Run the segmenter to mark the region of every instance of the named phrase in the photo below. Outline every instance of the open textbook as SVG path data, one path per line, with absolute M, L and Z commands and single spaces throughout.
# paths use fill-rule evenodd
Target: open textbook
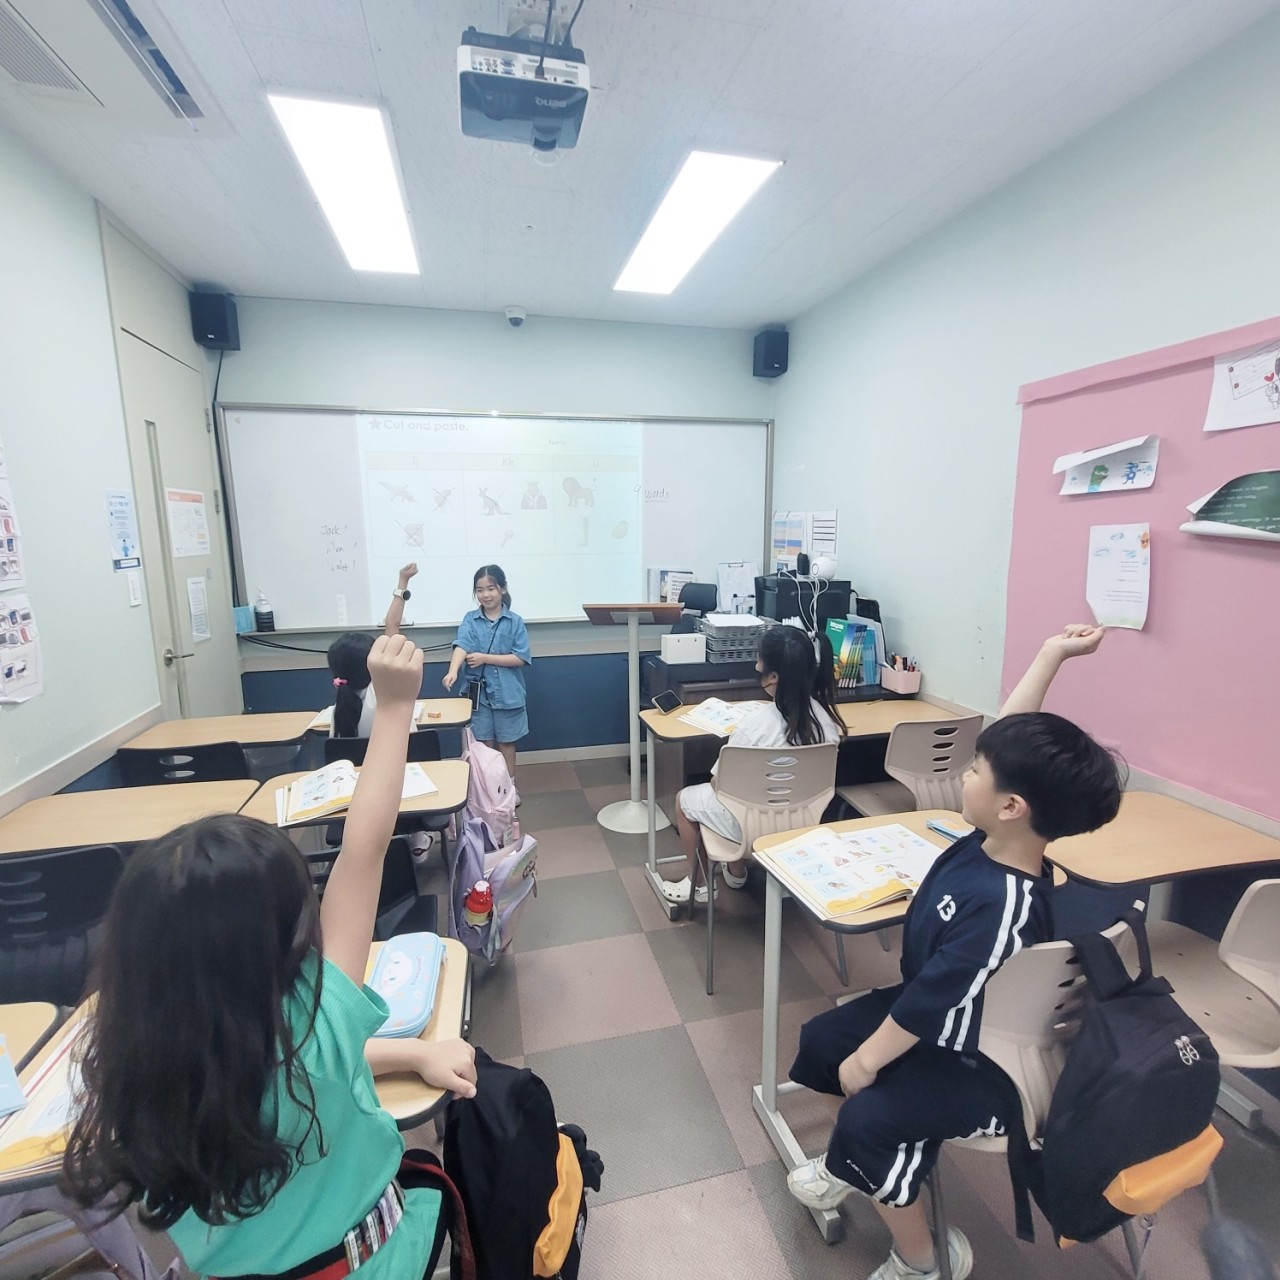
M 349 806 L 354 795 L 360 771 L 348 761 L 339 760 L 297 779 L 275 792 L 277 824 L 282 827 L 298 824 L 339 812 Z M 409 762 L 405 767 L 401 800 L 434 794 L 439 790 L 419 764 Z
M 938 847 L 897 823 L 881 827 L 840 834 L 828 828 L 818 828 L 766 852 L 770 865 L 788 889 L 827 916 L 840 916 L 870 909 L 913 895 L 941 851 Z
M 79 1071 L 72 1052 L 87 1023 L 85 1019 L 75 1019 L 60 1031 L 38 1070 L 29 1074 L 23 1085 L 27 1105 L 0 1121 L 0 1186 L 8 1179 L 55 1171 L 60 1165 L 80 1088 Z
M 682 721 L 709 732 L 726 737 L 732 734 L 748 716 L 765 704 L 758 700 L 727 702 L 717 698 L 708 698 L 702 702 L 692 705 L 677 718 Z

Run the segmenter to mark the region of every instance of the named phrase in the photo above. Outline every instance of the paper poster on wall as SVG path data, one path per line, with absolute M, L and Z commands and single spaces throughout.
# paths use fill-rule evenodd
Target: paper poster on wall
M 131 490 L 107 489 L 105 496 L 113 570 L 117 572 L 138 568 L 140 564 L 140 545 L 134 500 Z
M 22 538 L 10 536 L 0 536 L 0 587 L 10 589 L 25 585 L 26 577 Z
M 1202 535 L 1274 542 L 1280 542 L 1280 469 L 1246 474 L 1233 479 L 1187 507 L 1196 518 L 1181 525 L 1180 531 Z
M 174 558 L 210 555 L 211 544 L 204 496 L 202 492 L 171 488 L 165 488 L 171 549 Z
M 1158 459 L 1159 435 L 1147 435 L 1092 449 L 1060 456 L 1054 461 L 1053 474 L 1064 473 L 1060 495 L 1106 492 L 1128 489 L 1142 489 L 1150 487 L 1154 482 Z
M 0 703 L 22 703 L 43 692 L 43 674 L 38 629 L 28 597 L 24 594 L 2 594 L 0 598 Z
M 834 559 L 837 554 L 838 528 L 838 512 L 834 510 L 810 512 L 808 516 L 808 543 L 807 550 L 812 560 L 824 556 Z
M 1204 431 L 1219 431 L 1280 422 L 1280 342 L 1272 342 L 1265 346 L 1220 357 L 1215 361 L 1213 381 L 1204 426 Z
M 1148 609 L 1150 573 L 1150 536 L 1148 523 L 1118 525 L 1092 526 L 1089 531 L 1089 554 L 1086 584 L 1086 598 L 1099 625 L 1141 630 L 1145 624 Z
M 18 536 L 21 532 L 16 507 L 14 502 L 10 485 L 8 478 L 0 478 L 0 537 Z
M 197 643 L 212 639 L 210 627 L 207 603 L 207 590 L 206 579 L 202 576 L 187 578 L 186 585 L 192 640 Z
M 759 572 L 757 562 L 720 562 L 717 567 L 718 606 L 721 612 L 736 614 L 753 614 L 755 607 L 755 579 Z
M 647 600 L 668 603 L 677 603 L 681 588 L 687 583 L 693 581 L 695 575 L 691 569 L 681 569 L 666 567 L 650 567 L 647 574 Z
M 777 511 L 773 514 L 771 548 L 774 573 L 787 568 L 794 571 L 799 553 L 804 551 L 808 527 L 807 514 L 802 511 L 785 512 Z

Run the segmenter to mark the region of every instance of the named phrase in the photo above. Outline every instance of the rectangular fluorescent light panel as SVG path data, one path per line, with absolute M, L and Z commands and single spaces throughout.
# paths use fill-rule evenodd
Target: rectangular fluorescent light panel
M 268 94 L 268 100 L 352 270 L 404 274 L 420 274 L 397 171 L 389 126 L 384 111 L 379 107 Z
M 719 235 L 782 162 L 695 151 L 688 156 L 614 286 L 615 290 L 669 295 Z

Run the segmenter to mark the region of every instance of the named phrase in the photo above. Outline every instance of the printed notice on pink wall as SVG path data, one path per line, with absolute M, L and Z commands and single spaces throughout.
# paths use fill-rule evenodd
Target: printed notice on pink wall
M 1116 630 L 1091 662 L 1064 666 L 1045 707 L 1069 717 L 1124 755 L 1133 767 L 1280 820 L 1280 683 L 1274 659 L 1280 628 L 1280 541 L 1256 535 L 1270 531 L 1271 478 L 1280 459 L 1280 423 L 1206 432 L 1206 419 L 1219 357 L 1280 345 L 1280 318 L 1023 387 L 1018 399 L 1023 407 L 1009 577 L 1002 689 L 1007 693 L 1045 638 L 1069 622 L 1089 620 L 1093 597 L 1084 560 L 1094 527 L 1146 525 L 1160 553 L 1149 561 L 1149 597 L 1143 630 Z M 1084 497 L 1064 495 L 1053 465 L 1064 455 L 1096 449 L 1102 440 L 1124 441 L 1153 435 L 1160 437 L 1159 469 L 1150 487 L 1102 489 Z M 1239 520 L 1229 536 L 1198 536 L 1186 526 L 1202 518 Z M 1199 518 L 1188 509 L 1202 503 Z

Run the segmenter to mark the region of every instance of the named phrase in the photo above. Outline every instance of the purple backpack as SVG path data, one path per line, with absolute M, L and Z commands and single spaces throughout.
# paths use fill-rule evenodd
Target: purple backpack
M 537 841 L 526 835 L 503 847 L 499 847 L 487 822 L 464 809 L 459 836 L 450 849 L 449 934 L 462 942 L 469 952 L 482 956 L 493 966 L 512 941 L 519 916 L 529 897 L 536 896 Z M 466 897 L 477 881 L 488 880 L 494 907 L 490 919 L 482 925 L 467 924 L 464 913 Z

